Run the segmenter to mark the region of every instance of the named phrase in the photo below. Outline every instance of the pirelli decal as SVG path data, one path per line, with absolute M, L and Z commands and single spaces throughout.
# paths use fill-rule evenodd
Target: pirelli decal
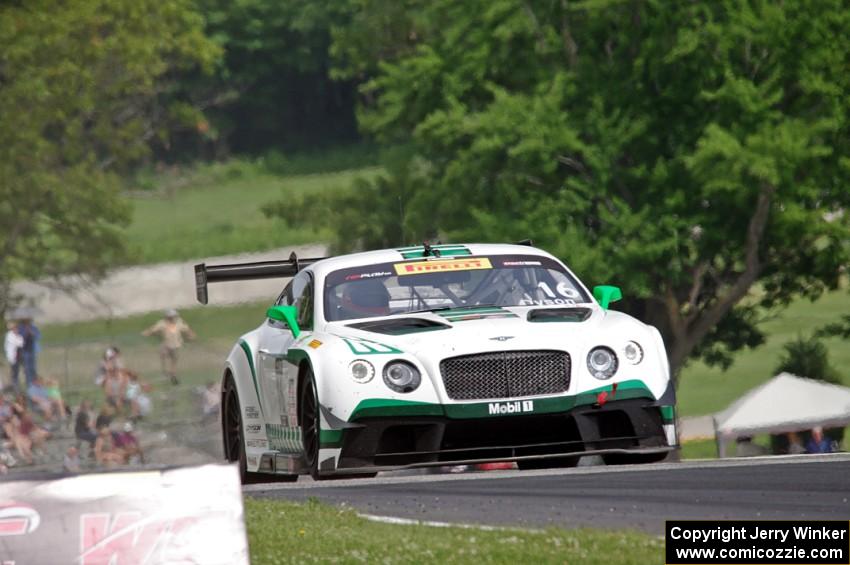
M 400 263 L 394 265 L 397 275 L 409 275 L 438 272 L 457 271 L 487 269 L 493 269 L 489 258 L 484 257 L 482 258 L 454 259 L 424 261 Z

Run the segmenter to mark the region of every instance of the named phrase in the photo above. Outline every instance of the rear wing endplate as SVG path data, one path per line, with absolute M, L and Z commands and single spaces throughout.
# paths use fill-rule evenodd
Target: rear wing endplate
M 249 263 L 214 265 L 207 265 L 203 263 L 195 265 L 195 274 L 196 294 L 198 301 L 202 304 L 208 304 L 208 294 L 207 285 L 211 283 L 258 279 L 291 277 L 295 275 L 303 268 L 325 258 L 298 258 L 294 251 L 287 260 L 269 261 Z

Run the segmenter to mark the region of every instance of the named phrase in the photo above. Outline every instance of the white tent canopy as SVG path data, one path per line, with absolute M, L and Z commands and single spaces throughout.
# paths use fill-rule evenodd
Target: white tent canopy
M 850 388 L 796 376 L 788 373 L 781 373 L 762 385 L 753 389 L 730 405 L 727 409 L 714 416 L 716 432 L 721 443 L 734 438 L 762 433 L 782 433 L 808 430 L 817 426 L 826 427 L 836 427 L 850 424 Z

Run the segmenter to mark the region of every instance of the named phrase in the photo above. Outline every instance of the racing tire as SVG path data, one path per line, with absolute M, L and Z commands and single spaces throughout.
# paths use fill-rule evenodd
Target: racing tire
M 250 484 L 272 482 L 293 482 L 297 480 L 298 475 L 283 475 L 263 473 L 256 473 L 247 471 L 247 459 L 245 447 L 243 426 L 238 393 L 231 377 L 227 376 L 223 392 L 222 415 L 222 434 L 224 454 L 227 461 L 238 463 L 241 484 Z
M 299 394 L 299 420 L 301 431 L 305 462 L 310 474 L 314 480 L 321 480 L 319 469 L 319 442 L 320 420 L 319 405 L 314 377 L 311 368 L 308 367 L 304 373 Z
M 517 461 L 517 465 L 520 470 L 534 470 L 558 468 L 569 468 L 576 467 L 581 457 L 579 456 L 571 456 L 569 457 L 564 457 L 537 459 L 521 460 Z
M 299 397 L 299 413 L 305 462 L 313 479 L 318 481 L 369 478 L 375 477 L 378 473 L 334 474 L 328 474 L 322 475 L 319 470 L 319 435 L 320 425 L 319 406 L 314 377 L 311 369 L 307 368 L 303 377 Z

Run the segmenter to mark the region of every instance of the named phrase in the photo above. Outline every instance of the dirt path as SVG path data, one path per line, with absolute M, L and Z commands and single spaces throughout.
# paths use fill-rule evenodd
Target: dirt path
M 111 317 L 120 317 L 169 308 L 185 308 L 197 305 L 194 283 L 194 264 L 202 262 L 214 264 L 272 260 L 286 258 L 293 250 L 301 257 L 322 257 L 327 251 L 323 245 L 312 244 L 278 249 L 267 252 L 203 258 L 190 261 L 131 267 L 117 269 L 95 286 L 80 289 L 72 295 L 43 283 L 26 281 L 14 284 L 14 292 L 24 296 L 25 302 L 37 307 L 40 312 L 36 319 L 40 324 L 65 323 Z M 267 299 L 279 292 L 282 283 L 278 278 L 254 281 L 223 284 L 209 287 L 210 303 L 220 305 Z

